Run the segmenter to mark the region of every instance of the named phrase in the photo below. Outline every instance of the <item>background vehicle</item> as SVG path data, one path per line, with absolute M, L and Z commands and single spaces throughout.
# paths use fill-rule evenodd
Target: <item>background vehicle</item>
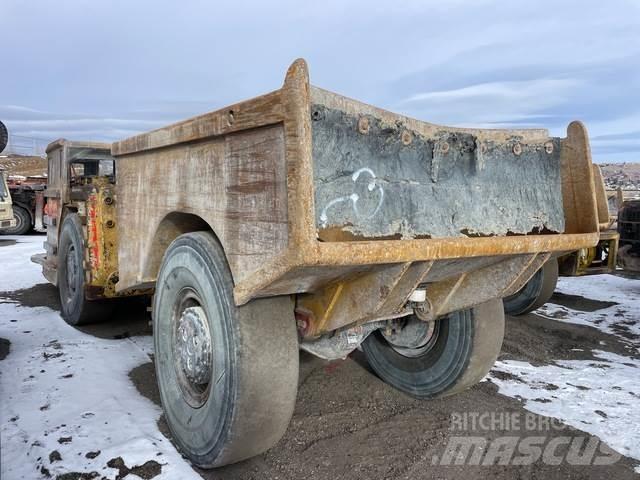
M 397 388 L 420 399 L 452 395 L 482 380 L 500 352 L 504 326 L 502 298 L 520 288 L 553 254 L 596 245 L 599 235 L 595 188 L 585 127 L 579 122 L 570 123 L 566 139 L 550 138 L 546 130 L 473 130 L 434 125 L 390 113 L 309 85 L 306 63 L 300 59 L 291 66 L 280 90 L 111 145 L 116 177 L 100 168 L 112 159 L 105 145 L 58 141 L 50 146 L 46 254 L 34 257 L 60 292 L 63 317 L 72 325 L 97 319 L 109 309 L 91 302 L 152 291 L 156 369 L 164 412 L 176 443 L 197 466 L 214 467 L 245 459 L 272 447 L 286 430 L 297 394 L 299 347 L 324 358 L 343 358 L 360 345 L 376 374 Z
M 618 232 L 620 236 L 620 246 L 618 254 L 618 262 L 625 272 L 636 274 L 640 274 L 640 199 L 628 200 L 623 202 L 618 216 Z
M 550 300 L 556 288 L 559 275 L 564 276 L 579 276 L 611 273 L 615 272 L 619 234 L 610 228 L 615 220 L 609 213 L 609 201 L 605 190 L 600 168 L 596 165 L 592 166 L 600 233 L 598 243 L 594 246 L 582 248 L 569 253 L 553 257 L 543 265 L 519 291 L 503 299 L 505 312 L 510 315 L 523 315 L 539 308 Z
M 44 200 L 44 190 L 46 189 L 47 181 L 46 177 L 30 177 L 10 176 L 7 183 L 13 202 L 13 217 L 15 221 L 15 226 L 0 230 L 0 234 L 20 235 L 25 234 L 33 230 L 44 233 L 45 229 L 43 222 Z
M 4 229 L 7 228 L 12 228 L 15 224 L 14 214 L 12 208 L 12 200 L 6 180 L 4 170 L 0 169 L 0 228 Z

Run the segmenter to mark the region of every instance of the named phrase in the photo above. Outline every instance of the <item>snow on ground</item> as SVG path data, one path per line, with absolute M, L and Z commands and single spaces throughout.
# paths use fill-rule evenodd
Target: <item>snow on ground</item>
M 621 454 L 640 460 L 640 360 L 599 350 L 592 350 L 598 361 L 586 360 L 556 361 L 554 365 L 534 366 L 527 362 L 513 361 L 498 361 L 490 374 L 491 381 L 498 385 L 500 393 L 525 400 L 525 408 L 535 413 L 556 418 L 580 430 L 596 435 Z M 559 321 L 589 326 L 620 337 L 621 342 L 640 347 L 640 329 L 640 280 L 631 280 L 609 275 L 601 275 L 575 278 L 560 278 L 557 290 L 566 295 L 578 295 L 589 299 L 617 303 L 611 306 L 591 312 L 578 311 L 559 305 L 547 304 L 534 313 Z M 508 377 L 495 372 L 508 372 Z
M 565 423 L 599 437 L 611 447 L 620 453 L 640 460 L 640 369 L 640 363 L 612 353 L 597 350 L 593 352 L 599 361 L 557 361 L 557 365 L 533 366 L 527 362 L 511 361 L 498 361 L 493 371 L 507 372 L 516 377 L 509 380 L 502 380 L 492 375 L 492 381 L 498 385 L 500 393 L 513 397 L 527 400 L 525 408 L 537 414 L 558 418 Z
M 45 237 L 38 235 L 21 237 L 11 236 L 0 236 L 0 292 L 21 289 L 30 287 L 37 283 L 42 283 L 46 281 L 42 275 L 42 270 L 41 266 L 31 262 L 30 259 L 31 255 L 44 252 L 43 244 Z M 16 241 L 16 245 L 6 246 L 1 246 L 5 241 L 10 242 Z
M 536 314 L 560 321 L 595 327 L 605 332 L 622 336 L 640 348 L 640 279 L 628 279 L 611 275 L 590 276 L 569 278 L 560 278 L 556 291 L 565 294 L 582 296 L 589 299 L 616 303 L 616 305 L 590 312 L 579 311 L 560 305 L 549 303 L 537 310 Z
M 158 429 L 157 424 L 161 409 L 138 393 L 127 375 L 132 369 L 148 361 L 153 346 L 150 336 L 119 340 L 104 340 L 83 333 L 67 325 L 55 311 L 45 307 L 27 308 L 0 298 L 0 336 L 11 342 L 9 355 L 0 362 L 0 411 L 2 447 L 0 478 L 23 479 L 43 478 L 41 468 L 47 469 L 52 476 L 68 472 L 98 472 L 101 477 L 113 479 L 119 471 L 106 465 L 111 458 L 122 457 L 126 466 L 131 468 L 152 460 L 162 465 L 162 473 L 155 479 L 195 479 L 200 478 Z M 30 255 L 42 249 L 42 237 L 17 237 L 19 244 L 9 247 L 0 247 L 0 291 L 27 288 L 44 281 L 39 267 L 31 268 L 28 264 Z M 50 460 L 50 454 L 56 450 L 62 460 Z M 138 478 L 131 474 L 126 478 Z
M 11 341 L 10 353 L 0 364 L 1 478 L 40 478 L 42 466 L 53 476 L 70 471 L 95 472 L 112 480 L 119 471 L 106 465 L 108 460 L 121 456 L 128 468 L 153 460 L 163 465 L 159 479 L 195 479 L 199 478 L 158 429 L 157 424 L 161 409 L 138 393 L 127 374 L 134 368 L 149 361 L 152 346 L 150 336 L 118 340 L 106 340 L 87 335 L 67 325 L 54 310 L 46 308 L 28 308 L 0 298 L 0 336 Z M 560 419 L 578 429 L 597 435 L 620 453 L 640 459 L 640 361 L 596 349 L 596 361 L 556 361 L 553 365 L 535 366 L 525 362 L 499 361 L 490 377 L 503 394 L 523 399 L 527 410 Z M 547 305 L 535 313 L 557 320 L 587 325 L 621 336 L 621 341 L 640 343 L 633 335 L 640 334 L 640 281 L 607 276 L 560 279 L 558 290 L 564 293 L 618 304 L 592 312 L 576 311 L 560 305 Z M 43 236 L 15 237 L 16 245 L 0 247 L 0 292 L 28 288 L 44 281 L 39 266 L 30 264 L 28 257 L 41 251 Z M 59 453 L 61 460 L 49 457 L 54 450 Z M 500 370 L 513 376 L 496 375 Z M 94 459 L 86 455 L 100 451 Z

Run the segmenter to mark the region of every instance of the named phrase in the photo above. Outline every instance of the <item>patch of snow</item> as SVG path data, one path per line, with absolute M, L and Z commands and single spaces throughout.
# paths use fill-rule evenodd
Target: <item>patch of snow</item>
M 498 361 L 489 376 L 492 382 L 498 385 L 500 393 L 523 400 L 527 409 L 538 414 L 556 418 L 571 426 L 599 437 L 611 447 L 622 454 L 640 460 L 640 360 L 600 350 L 592 350 L 598 361 L 572 360 L 555 360 L 553 365 L 534 366 L 526 362 L 514 361 Z M 640 281 L 609 275 L 559 278 L 557 291 L 567 295 L 577 295 L 593 300 L 617 303 L 611 306 L 590 312 L 576 310 L 558 304 L 546 304 L 534 313 L 557 321 L 593 327 L 616 336 L 638 349 L 640 345 Z M 517 378 L 496 374 L 496 372 L 507 372 Z M 550 385 L 556 385 L 557 389 L 548 389 Z M 605 341 L 599 341 L 599 345 L 606 345 Z
M 30 261 L 31 255 L 44 252 L 43 243 L 46 237 L 38 235 L 30 236 L 0 236 L 0 264 L 2 268 L 0 272 L 0 292 L 5 292 L 28 288 L 40 283 L 45 283 L 46 281 L 42 274 L 42 267 Z M 6 246 L 2 245 L 2 241 L 16 241 L 16 245 Z
M 549 303 L 534 312 L 541 316 L 564 322 L 594 327 L 608 333 L 616 335 L 640 348 L 640 281 L 611 275 L 597 275 L 580 277 L 560 278 L 556 291 L 569 295 L 577 295 L 589 299 L 607 302 L 615 302 L 616 305 L 590 312 L 576 310 L 560 305 Z
M 522 361 L 498 361 L 490 374 L 491 381 L 498 385 L 500 394 L 523 399 L 528 410 L 538 414 L 556 418 L 573 427 L 597 436 L 615 450 L 624 455 L 640 460 L 640 365 L 640 361 L 604 351 L 594 350 L 597 361 L 571 360 L 558 360 L 555 365 L 534 366 Z M 494 372 L 506 372 L 516 377 L 507 380 Z M 551 390 L 549 385 L 559 387 Z
M 117 340 L 100 339 L 83 333 L 66 324 L 56 311 L 44 307 L 28 308 L 9 301 L 0 305 L 0 336 L 11 341 L 9 354 L 0 364 L 1 478 L 22 479 L 44 478 L 39 469 L 46 468 L 53 477 L 68 472 L 98 472 L 101 477 L 114 479 L 118 471 L 105 465 L 111 458 L 121 457 L 129 468 L 153 460 L 162 465 L 162 472 L 156 479 L 196 479 L 200 478 L 158 429 L 157 423 L 162 409 L 140 394 L 127 375 L 132 369 L 150 361 L 149 355 L 153 350 L 152 337 L 135 337 Z M 0 247 L 0 257 L 4 278 L 0 279 L 0 291 L 30 287 L 44 281 L 39 264 L 30 267 L 29 256 L 42 250 L 43 237 L 18 237 L 18 245 Z M 51 462 L 49 456 L 54 450 L 59 452 L 61 460 Z M 85 454 L 100 450 L 100 454 L 92 459 Z
M 158 429 L 157 422 L 161 414 L 161 408 L 140 395 L 127 375 L 132 369 L 149 361 L 150 337 L 115 340 L 98 339 L 68 326 L 55 311 L 43 307 L 27 308 L 9 304 L 0 304 L 0 323 L 3 337 L 11 342 L 9 355 L 0 363 L 0 390 L 2 394 L 1 420 L 3 444 L 2 453 L 2 478 L 37 478 L 37 472 L 42 465 L 55 475 L 73 471 L 84 472 L 96 471 L 108 478 L 114 478 L 118 471 L 105 466 L 109 459 L 121 456 L 129 468 L 153 459 L 163 465 L 161 478 L 199 478 L 187 463 Z M 60 453 L 63 460 L 51 463 L 48 456 L 54 449 Z M 101 450 L 101 454 L 94 459 L 84 457 L 89 451 Z M 70 443 L 60 443 L 61 439 L 69 437 Z

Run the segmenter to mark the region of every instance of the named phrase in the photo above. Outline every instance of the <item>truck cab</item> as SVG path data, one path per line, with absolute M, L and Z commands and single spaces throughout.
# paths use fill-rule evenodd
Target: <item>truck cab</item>
M 60 139 L 53 142 L 47 147 L 48 171 L 48 185 L 45 191 L 46 205 L 44 220 L 47 232 L 47 238 L 44 244 L 46 253 L 34 256 L 32 259 L 43 266 L 43 273 L 47 279 L 60 289 L 63 308 L 69 307 L 62 294 L 69 291 L 70 285 L 60 285 L 61 277 L 67 283 L 68 278 L 59 274 L 60 266 L 66 271 L 70 265 L 59 265 L 62 227 L 66 218 L 72 216 L 77 222 L 79 245 L 66 247 L 73 250 L 73 257 L 78 263 L 84 277 L 88 276 L 85 291 L 85 298 L 94 300 L 106 297 L 104 285 L 112 271 L 112 264 L 118 260 L 110 257 L 112 252 L 116 256 L 115 213 L 114 207 L 115 195 L 114 187 L 115 177 L 114 161 L 110 154 L 110 145 L 96 142 L 79 142 Z

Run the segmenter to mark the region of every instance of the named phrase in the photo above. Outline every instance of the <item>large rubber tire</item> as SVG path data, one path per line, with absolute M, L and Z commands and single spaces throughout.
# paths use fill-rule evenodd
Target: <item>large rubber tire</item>
M 153 306 L 153 329 L 155 349 L 155 364 L 163 410 L 175 442 L 181 451 L 196 465 L 203 468 L 211 468 L 237 462 L 259 454 L 274 446 L 285 432 L 293 412 L 297 393 L 299 359 L 297 334 L 292 301 L 289 296 L 255 300 L 241 307 L 234 305 L 233 281 L 223 250 L 211 233 L 195 232 L 179 236 L 167 249 L 157 280 Z M 208 339 L 195 333 L 189 338 L 185 337 L 186 310 L 198 308 L 198 333 L 207 332 Z M 196 364 L 201 377 L 188 376 L 189 367 Z M 199 345 L 205 345 L 210 341 L 209 355 L 197 350 Z M 198 351 L 196 360 L 187 360 L 193 351 Z M 186 344 L 191 349 L 181 349 Z
M 13 227 L 7 227 L 0 230 L 0 233 L 6 235 L 23 235 L 27 233 L 31 230 L 32 226 L 31 221 L 31 216 L 27 210 L 14 204 L 12 208 L 13 212 L 13 216 L 17 224 Z
M 8 143 L 8 132 L 6 127 L 0 120 L 0 154 L 3 151 Z
M 369 364 L 382 380 L 401 391 L 419 398 L 436 398 L 458 393 L 474 385 L 483 379 L 494 364 L 500 351 L 504 334 L 504 313 L 501 299 L 496 299 L 467 310 L 452 313 L 438 320 L 430 348 L 426 351 L 417 355 L 408 355 L 400 353 L 385 339 L 381 331 L 372 332 L 363 343 L 362 347 Z
M 514 294 L 503 299 L 505 311 L 508 315 L 516 316 L 526 314 L 539 308 L 550 300 L 556 288 L 558 279 L 559 271 L 558 262 L 556 258 L 552 258 L 546 262 L 520 290 Z
M 90 301 L 85 298 L 85 272 L 83 264 L 84 256 L 84 244 L 82 234 L 82 226 L 78 214 L 72 213 L 67 215 L 63 221 L 58 248 L 58 258 L 57 281 L 61 307 L 61 315 L 66 322 L 74 326 L 100 322 L 110 318 L 115 306 L 114 301 Z

